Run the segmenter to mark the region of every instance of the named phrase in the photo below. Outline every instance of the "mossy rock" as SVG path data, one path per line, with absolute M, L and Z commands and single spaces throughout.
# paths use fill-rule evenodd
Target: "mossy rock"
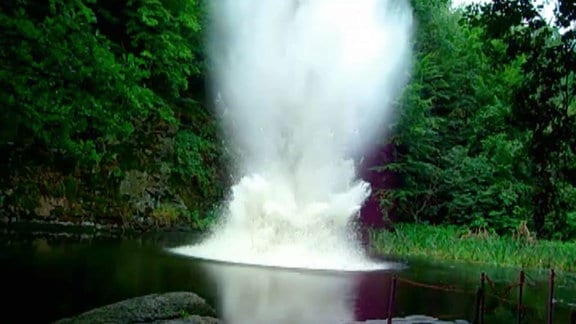
M 54 322 L 59 324 L 78 323 L 160 323 L 179 321 L 182 323 L 217 323 L 214 310 L 204 299 L 193 293 L 189 292 L 172 292 L 161 294 L 153 294 L 134 298 L 122 301 L 95 309 L 81 314 L 77 316 Z

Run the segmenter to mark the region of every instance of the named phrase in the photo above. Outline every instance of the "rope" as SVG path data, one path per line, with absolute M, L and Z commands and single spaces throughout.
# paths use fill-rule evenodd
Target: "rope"
M 517 305 L 516 301 L 514 300 L 507 299 L 511 290 L 520 286 L 520 282 L 515 282 L 504 287 L 503 291 L 499 293 L 496 287 L 496 283 L 486 274 L 485 276 L 488 286 L 493 293 L 485 292 L 485 295 L 511 305 Z M 472 291 L 459 288 L 453 285 L 437 285 L 424 283 L 402 278 L 398 277 L 398 282 L 402 282 L 413 286 L 431 289 L 473 295 L 475 295 L 479 292 L 476 290 Z M 520 307 L 525 308 L 525 304 Z
M 510 294 L 512 290 L 518 288 L 523 284 L 525 286 L 536 286 L 536 281 L 532 276 L 525 272 L 524 271 L 523 282 L 519 279 L 509 284 L 505 285 L 499 290 L 495 281 L 486 274 L 484 274 L 485 281 L 484 290 L 480 287 L 472 291 L 459 288 L 454 285 L 440 285 L 424 283 L 397 277 L 397 282 L 401 282 L 412 286 L 457 293 L 475 295 L 478 303 L 480 296 L 489 297 L 497 300 L 502 303 L 512 306 L 519 310 L 519 314 L 523 314 L 530 309 L 523 301 L 520 305 L 517 298 L 510 299 Z M 570 324 L 576 324 L 576 308 L 572 308 L 571 311 Z M 449 315 L 444 315 L 439 318 L 451 318 L 453 314 Z
M 511 290 L 515 288 L 520 287 L 520 282 L 515 282 L 504 287 L 502 292 L 498 294 L 498 291 L 496 287 L 496 283 L 487 275 L 485 275 L 485 277 L 490 287 L 494 292 L 495 295 L 502 298 L 508 297 Z
M 467 291 L 456 287 L 452 285 L 437 285 L 427 284 L 410 280 L 401 278 L 397 278 L 399 282 L 403 282 L 411 285 L 420 287 L 432 289 L 439 290 L 469 294 L 475 294 L 475 292 Z

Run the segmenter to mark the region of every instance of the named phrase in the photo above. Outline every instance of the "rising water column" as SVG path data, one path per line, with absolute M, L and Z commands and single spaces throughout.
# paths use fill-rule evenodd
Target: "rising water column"
M 232 187 L 226 210 L 212 235 L 200 244 L 175 248 L 172 252 L 222 261 L 285 267 L 344 270 L 367 270 L 381 267 L 365 257 L 350 226 L 370 192 L 369 185 L 357 177 L 356 163 L 375 141 L 381 141 L 383 127 L 394 117 L 393 106 L 408 78 L 411 54 L 412 16 L 408 1 L 395 0 L 214 0 L 209 9 L 211 22 L 208 45 L 213 71 L 212 93 L 217 103 L 224 133 L 237 156 L 235 170 L 240 180 Z

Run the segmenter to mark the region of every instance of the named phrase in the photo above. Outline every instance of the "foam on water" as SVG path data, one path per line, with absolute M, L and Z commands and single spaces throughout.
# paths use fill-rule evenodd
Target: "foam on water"
M 222 120 L 223 130 L 238 157 L 236 171 L 241 180 L 233 187 L 226 211 L 211 237 L 200 244 L 175 248 L 173 252 L 212 260 L 284 267 L 344 270 L 373 270 L 384 266 L 366 258 L 351 226 L 363 203 L 370 193 L 370 186 L 358 178 L 355 163 L 383 132 L 383 127 L 393 119 L 393 104 L 408 79 L 411 51 L 412 16 L 408 1 L 396 0 L 215 0 L 210 8 L 212 24 L 209 40 L 210 56 L 214 67 L 212 88 Z

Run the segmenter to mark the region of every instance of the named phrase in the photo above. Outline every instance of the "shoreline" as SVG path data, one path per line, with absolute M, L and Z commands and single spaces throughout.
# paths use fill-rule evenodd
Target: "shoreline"
M 366 247 L 367 253 L 372 256 L 376 255 L 385 259 L 424 258 L 442 262 L 453 262 L 502 267 L 513 267 L 540 270 L 553 268 L 558 271 L 576 273 L 576 242 L 569 242 L 538 240 L 529 240 L 484 233 L 467 233 L 464 227 L 403 224 L 395 224 L 395 231 L 391 232 L 385 229 L 371 230 L 369 243 Z M 54 220 L 24 219 L 9 221 L 5 218 L 0 219 L 0 234 L 7 240 L 20 239 L 24 240 L 42 238 L 79 241 L 97 239 L 136 239 L 154 235 L 174 234 L 179 235 L 201 235 L 206 232 L 194 228 L 188 224 L 182 223 L 166 227 L 144 226 L 140 224 L 130 224 L 122 225 L 111 223 L 98 223 L 90 221 L 77 222 Z
M 396 224 L 394 233 L 383 230 L 374 230 L 370 233 L 371 241 L 371 247 L 376 253 L 399 258 L 425 258 L 439 261 L 460 262 L 472 264 L 502 267 L 515 267 L 527 269 L 542 270 L 553 268 L 557 271 L 576 273 L 576 242 L 567 242 L 508 237 L 485 232 L 475 233 L 467 231 L 464 227 L 405 224 Z
M 104 224 L 87 221 L 75 223 L 75 222 L 52 220 L 43 220 L 31 219 L 6 222 L 5 219 L 0 219 L 0 243 L 28 242 L 40 239 L 45 239 L 49 241 L 64 242 L 81 242 L 97 240 L 122 240 L 145 239 L 161 239 L 169 234 L 176 241 L 180 241 L 182 236 L 187 238 L 182 241 L 186 241 L 188 237 L 201 235 L 203 232 L 196 230 L 185 224 L 181 224 L 168 227 L 143 227 L 137 228 L 126 226 L 125 227 L 115 224 Z

